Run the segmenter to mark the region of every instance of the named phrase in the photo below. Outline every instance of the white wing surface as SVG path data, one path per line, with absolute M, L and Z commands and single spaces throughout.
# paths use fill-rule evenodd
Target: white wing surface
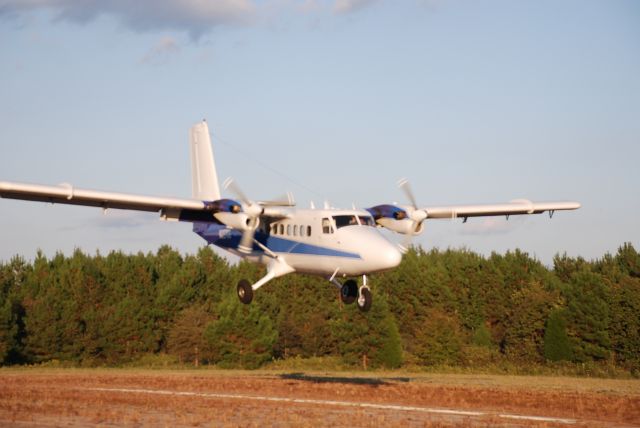
M 91 206 L 106 209 L 121 209 L 154 212 L 162 212 L 164 216 L 174 217 L 179 214 L 181 210 L 188 210 L 203 211 L 207 208 L 202 200 L 169 198 L 108 192 L 75 188 L 67 183 L 59 186 L 49 186 L 10 182 L 0 182 L 0 197 L 5 198 L 63 204 Z
M 463 205 L 424 207 L 419 209 L 427 213 L 426 219 L 449 219 L 488 216 L 501 216 L 535 214 L 546 212 L 552 213 L 561 210 L 574 210 L 580 208 L 580 203 L 564 201 L 562 202 L 532 202 L 528 200 L 521 199 L 511 201 L 507 203 L 499 204 Z

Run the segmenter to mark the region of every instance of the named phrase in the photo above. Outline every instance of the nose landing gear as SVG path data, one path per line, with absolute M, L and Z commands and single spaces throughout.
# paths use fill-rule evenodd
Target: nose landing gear
M 362 312 L 366 312 L 370 310 L 372 303 L 372 295 L 370 289 L 366 286 L 362 286 L 359 290 L 359 296 L 357 300 L 358 310 L 359 308 Z
M 350 279 L 343 284 L 341 288 L 341 299 L 344 304 L 351 304 L 355 301 L 358 296 L 358 288 L 357 283 L 354 279 Z
M 340 297 L 342 302 L 347 305 L 356 302 L 359 309 L 363 312 L 369 311 L 372 305 L 372 294 L 367 284 L 367 279 L 366 275 L 363 275 L 363 284 L 359 289 L 356 280 L 350 279 L 341 284 L 334 278 L 329 280 L 340 289 Z

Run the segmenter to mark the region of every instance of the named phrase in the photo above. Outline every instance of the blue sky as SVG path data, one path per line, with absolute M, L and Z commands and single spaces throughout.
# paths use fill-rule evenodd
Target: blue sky
M 300 206 L 328 199 L 332 205 L 346 207 L 405 201 L 395 182 L 407 176 L 421 205 L 505 202 L 519 197 L 534 200 L 577 200 L 584 205 L 579 211 L 509 219 L 470 219 L 468 223 L 433 220 L 415 242 L 427 248 L 465 247 L 486 254 L 520 248 L 549 264 L 557 252 L 596 258 L 628 241 L 640 249 L 640 191 L 640 3 L 633 1 L 508 1 L 226 0 L 203 2 L 192 0 L 87 1 L 79 0 L 0 0 L 0 180 L 53 184 L 67 182 L 79 187 L 164 196 L 191 197 L 187 133 L 192 124 L 205 117 L 214 135 L 214 148 L 220 179 L 233 176 L 250 196 L 263 200 L 292 190 Z M 163 242 L 191 254 L 203 244 L 187 224 L 163 223 L 154 215 L 48 205 L 0 199 L 0 261 L 19 253 L 30 260 L 39 247 L 49 256 L 58 251 L 155 251 Z

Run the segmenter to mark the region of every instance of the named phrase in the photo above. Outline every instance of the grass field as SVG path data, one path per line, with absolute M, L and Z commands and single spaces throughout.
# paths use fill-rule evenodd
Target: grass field
M 640 426 L 640 380 L 631 380 L 554 377 L 436 374 L 421 374 L 398 372 L 375 372 L 353 373 L 200 370 L 82 369 L 6 369 L 0 369 L 0 426 L 257 426 L 350 426 L 628 426 Z

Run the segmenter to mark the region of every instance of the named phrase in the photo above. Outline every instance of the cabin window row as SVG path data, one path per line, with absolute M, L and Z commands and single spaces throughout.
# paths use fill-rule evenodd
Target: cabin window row
M 303 237 L 305 236 L 310 237 L 312 233 L 312 229 L 311 226 L 305 225 L 296 225 L 277 223 L 272 223 L 270 227 L 270 231 L 271 235 L 292 236 L 299 236 Z

